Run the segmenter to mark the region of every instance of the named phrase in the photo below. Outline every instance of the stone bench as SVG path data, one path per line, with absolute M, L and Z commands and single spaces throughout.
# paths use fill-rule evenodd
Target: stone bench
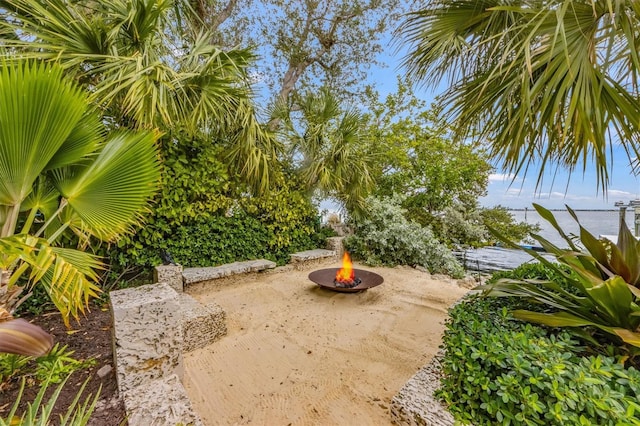
M 276 263 L 265 259 L 254 260 L 239 262 L 235 262 L 213 267 L 185 268 L 182 274 L 185 287 L 197 283 L 214 280 L 235 275 L 263 271 L 268 269 L 272 269 L 276 267 Z
M 394 424 L 416 426 L 454 426 L 454 418 L 442 403 L 433 394 L 440 386 L 440 365 L 439 361 L 442 354 L 438 354 L 425 366 L 416 373 L 401 389 L 391 401 L 390 410 L 391 419 Z
M 337 259 L 336 250 L 316 249 L 314 250 L 310 250 L 294 253 L 290 255 L 290 262 L 297 270 L 311 265 L 318 265 L 324 263 L 332 263 L 338 260 Z

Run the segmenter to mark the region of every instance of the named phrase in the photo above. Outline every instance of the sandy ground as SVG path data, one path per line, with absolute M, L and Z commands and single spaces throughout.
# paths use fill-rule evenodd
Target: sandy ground
M 427 274 L 408 267 L 392 268 L 371 268 L 355 265 L 355 267 L 374 271 L 385 278 L 384 284 L 360 293 L 336 293 L 319 287 L 306 278 L 310 270 L 259 275 L 240 283 L 221 285 L 189 292 L 201 302 L 216 302 L 227 312 L 228 335 L 208 346 L 185 355 L 185 386 L 195 408 L 207 425 L 247 424 L 260 425 L 390 425 L 389 405 L 393 397 L 409 378 L 437 352 L 448 307 L 468 291 L 451 280 L 434 280 Z

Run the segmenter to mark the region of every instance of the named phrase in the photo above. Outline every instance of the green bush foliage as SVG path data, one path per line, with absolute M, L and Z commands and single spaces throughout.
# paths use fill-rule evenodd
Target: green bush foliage
M 504 206 L 498 205 L 490 208 L 483 208 L 479 210 L 482 221 L 485 227 L 498 231 L 501 234 L 506 236 L 513 241 L 530 241 L 530 235 L 537 232 L 541 229 L 539 224 L 530 224 L 526 222 L 516 222 L 513 214 Z M 497 242 L 497 239 L 488 232 L 486 238 L 486 243 L 492 244 Z
M 370 265 L 421 265 L 433 273 L 442 273 L 457 277 L 461 277 L 464 273 L 463 269 L 448 248 L 439 242 L 428 227 L 423 227 L 416 223 L 407 220 L 404 215 L 405 211 L 400 205 L 402 201 L 400 197 L 382 198 L 368 197 L 366 203 L 367 216 L 363 218 L 353 218 L 351 224 L 354 230 L 354 234 L 344 240 L 345 247 L 354 257 L 361 260 Z
M 443 243 L 450 247 L 477 247 L 486 245 L 488 230 L 483 226 L 480 214 L 480 210 L 474 209 L 470 209 L 460 204 L 456 204 L 447 207 L 441 212 L 430 219 L 429 224 L 433 231 Z
M 555 269 L 550 268 L 542 263 L 535 262 L 533 263 L 525 263 L 512 270 L 494 272 L 486 282 L 487 286 L 497 282 L 501 279 L 540 280 L 553 281 L 557 283 L 563 288 L 568 289 L 569 285 L 566 281 L 565 276 L 561 274 Z M 563 265 L 555 265 L 560 269 L 567 273 L 571 272 L 569 268 Z M 515 300 L 520 305 L 525 302 Z M 503 301 L 503 305 L 507 303 Z
M 265 194 L 255 194 L 230 170 L 224 156 L 224 143 L 203 138 L 193 138 L 179 134 L 163 140 L 164 171 L 161 190 L 156 199 L 153 212 L 147 219 L 146 225 L 131 236 L 124 236 L 108 254 L 112 265 L 111 279 L 118 277 L 124 271 L 150 270 L 161 262 L 159 255 L 161 249 L 167 250 L 177 262 L 186 267 L 208 266 L 263 257 L 281 264 L 287 263 L 290 253 L 324 245 L 318 212 L 304 192 L 299 189 L 295 178 L 282 172 L 273 178 L 275 186 Z
M 632 367 L 626 368 L 618 359 L 608 356 L 583 356 L 583 348 L 566 330 L 555 334 L 541 327 L 513 320 L 508 310 L 520 306 L 523 300 L 512 298 L 497 299 L 472 296 L 451 310 L 442 344 L 446 352 L 442 364 L 443 372 L 442 387 L 438 394 L 448 405 L 450 410 L 457 420 L 478 425 L 512 424 L 535 425 L 601 425 L 640 424 L 640 373 Z

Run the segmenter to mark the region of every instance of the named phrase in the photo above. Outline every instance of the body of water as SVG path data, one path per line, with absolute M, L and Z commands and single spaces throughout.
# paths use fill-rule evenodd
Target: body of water
M 523 251 L 509 249 L 498 247 L 483 247 L 485 248 L 467 250 L 457 255 L 467 270 L 487 272 L 512 269 L 523 263 L 535 261 L 530 255 Z M 580 210 L 575 212 L 582 226 L 595 236 L 606 235 L 617 235 L 619 226 L 619 210 Z M 531 224 L 537 223 L 541 226 L 540 235 L 559 247 L 566 247 L 567 244 L 553 227 L 548 222 L 541 218 L 535 210 L 532 208 L 527 210 L 511 211 L 517 221 L 525 221 Z M 569 236 L 579 234 L 579 227 L 567 210 L 552 212 L 561 228 Z M 628 209 L 625 218 L 628 227 L 634 232 L 634 214 L 633 209 Z M 550 260 L 554 257 L 546 255 Z M 538 245 L 534 241 L 532 245 Z

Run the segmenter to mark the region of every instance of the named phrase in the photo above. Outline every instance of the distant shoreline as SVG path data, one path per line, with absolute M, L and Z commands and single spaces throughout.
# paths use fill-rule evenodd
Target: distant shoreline
M 573 211 L 580 212 L 619 212 L 619 209 L 572 209 Z M 508 211 L 531 211 L 536 212 L 535 208 L 508 208 Z M 559 209 L 546 209 L 553 212 L 560 211 L 568 211 L 565 209 L 557 208 Z

